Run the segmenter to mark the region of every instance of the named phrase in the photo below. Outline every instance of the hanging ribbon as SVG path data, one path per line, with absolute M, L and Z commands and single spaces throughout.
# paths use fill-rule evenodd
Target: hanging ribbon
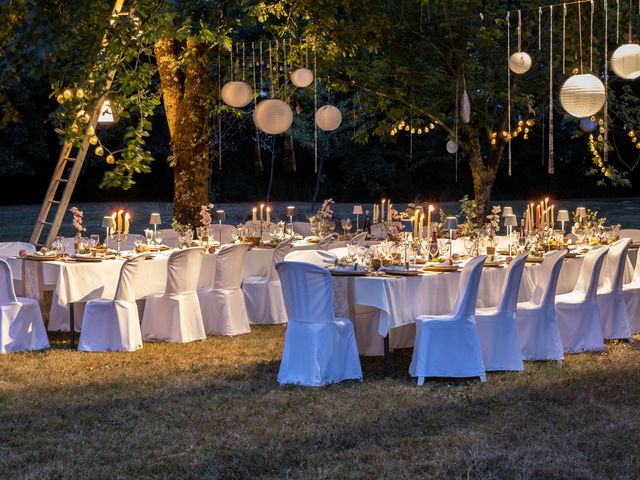
M 582 75 L 583 71 L 583 67 L 582 42 L 583 44 L 582 37 L 582 25 L 581 8 L 581 4 L 582 3 L 578 2 L 577 7 L 578 17 L 579 39 L 579 52 L 580 72 Z
M 222 170 L 222 123 L 221 119 L 222 113 L 222 106 L 221 91 L 222 87 L 221 82 L 222 82 L 221 65 L 221 50 L 222 49 L 218 48 L 218 97 L 219 95 L 218 104 L 217 126 L 218 140 L 218 162 L 219 170 Z
M 620 11 L 619 0 L 616 0 L 616 42 L 618 45 L 619 41 L 619 27 L 620 15 Z
M 594 5 L 593 0 L 591 0 L 590 3 L 590 72 L 593 72 L 593 32 L 594 12 Z
M 314 45 L 313 51 L 314 73 L 314 116 L 317 111 L 317 60 L 316 49 Z M 314 119 L 314 172 L 317 173 L 318 171 L 318 128 L 317 124 Z
M 508 142 L 508 175 L 511 176 L 512 172 L 512 161 L 511 138 L 511 70 L 508 65 L 508 61 L 511 55 L 510 52 L 510 12 L 507 12 L 506 22 L 507 24 L 507 72 L 508 94 L 507 102 L 508 128 L 508 134 L 507 138 Z
M 538 12 L 538 49 L 541 50 L 542 40 L 541 42 L 542 31 L 541 27 L 542 11 L 542 7 L 539 7 Z
M 554 174 L 554 158 L 553 125 L 553 4 L 550 8 L 550 25 L 549 48 L 549 131 L 548 140 L 549 144 L 548 147 L 549 151 L 548 166 L 548 174 Z
M 608 142 L 608 80 L 609 76 L 608 63 L 608 7 L 607 9 L 608 0 L 604 0 L 604 9 L 605 13 L 604 28 L 604 77 L 605 92 L 604 115 L 604 143 L 603 156 L 605 165 L 608 161 L 608 147 L 607 149 Z
M 565 2 L 563 5 L 563 7 L 562 38 L 562 70 L 563 76 L 565 73 L 565 62 L 566 40 L 566 25 L 567 7 Z
M 521 10 L 518 10 L 518 24 L 517 33 L 518 39 L 517 37 L 518 47 L 518 52 L 522 51 L 521 44 L 521 31 L 522 27 Z

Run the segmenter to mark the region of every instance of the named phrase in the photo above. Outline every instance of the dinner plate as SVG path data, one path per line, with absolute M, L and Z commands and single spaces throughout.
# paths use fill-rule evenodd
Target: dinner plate
M 98 263 L 100 262 L 104 259 L 99 257 L 83 256 L 72 256 L 68 258 L 68 261 L 77 262 L 82 263 L 80 262 L 89 263 Z
M 543 261 L 543 257 L 533 257 L 530 256 L 526 258 L 526 263 L 542 263 Z
M 504 266 L 504 262 L 500 261 L 487 261 L 484 263 L 484 267 L 491 268 L 501 267 Z
M 35 255 L 28 255 L 24 258 L 31 260 L 40 261 L 57 261 L 61 258 L 58 256 L 38 255 L 33 254 Z
M 331 269 L 333 270 L 329 270 L 331 274 L 331 275 L 338 276 L 366 276 L 369 272 L 365 270 L 341 270 Z
M 424 271 L 433 272 L 443 273 L 448 272 L 454 272 L 459 271 L 460 267 L 455 265 L 428 265 L 424 267 L 423 268 Z

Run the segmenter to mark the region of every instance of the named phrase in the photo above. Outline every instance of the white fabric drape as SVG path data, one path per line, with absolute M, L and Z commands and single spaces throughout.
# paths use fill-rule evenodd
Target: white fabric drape
M 627 252 L 631 241 L 628 237 L 617 241 L 610 245 L 600 278 L 597 295 L 604 335 L 604 339 L 631 339 L 631 329 L 622 289 L 625 268 L 627 261 Z

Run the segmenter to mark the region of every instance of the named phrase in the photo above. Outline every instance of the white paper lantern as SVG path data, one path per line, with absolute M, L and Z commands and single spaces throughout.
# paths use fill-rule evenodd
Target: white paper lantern
M 579 74 L 569 77 L 562 87 L 560 93 L 560 102 L 565 111 L 571 115 L 578 118 L 589 117 L 597 113 L 603 106 L 605 102 L 605 88 L 602 82 L 598 78 L 591 74 Z
M 303 88 L 308 86 L 312 83 L 314 79 L 314 75 L 312 71 L 305 68 L 301 68 L 294 71 L 291 75 L 291 81 L 296 87 Z
M 632 80 L 640 77 L 640 45 L 634 44 L 624 44 L 615 50 L 612 56 L 611 63 L 612 69 L 617 76 L 623 79 Z
M 525 52 L 516 52 L 511 55 L 508 61 L 508 64 L 511 71 L 517 74 L 523 74 L 527 72 L 530 68 L 532 64 L 532 60 L 530 56 Z
M 288 104 L 281 100 L 273 99 L 269 99 L 258 103 L 253 114 L 254 123 L 263 132 L 274 135 L 282 133 L 289 129 L 293 121 L 293 113 Z
M 334 106 L 330 105 L 325 105 L 318 109 L 315 116 L 315 120 L 318 127 L 319 128 L 326 131 L 332 131 L 336 129 L 340 126 L 342 119 L 342 115 L 339 109 Z
M 446 149 L 448 153 L 453 154 L 455 154 L 458 150 L 458 144 L 452 140 L 449 140 L 446 145 Z
M 232 81 L 227 83 L 222 87 L 221 94 L 222 99 L 227 105 L 238 108 L 244 107 L 251 102 L 253 95 L 252 89 L 247 83 L 238 81 Z
M 581 130 L 585 132 L 594 132 L 598 127 L 598 123 L 592 121 L 588 118 L 582 118 L 580 121 L 579 125 Z

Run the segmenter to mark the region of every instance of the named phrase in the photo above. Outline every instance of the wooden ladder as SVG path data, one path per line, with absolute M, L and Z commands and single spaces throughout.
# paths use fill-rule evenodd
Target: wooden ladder
M 83 140 L 80 147 L 74 146 L 72 142 L 65 141 L 60 154 L 29 242 L 37 247 L 51 246 L 58 233 L 88 152 L 91 146 L 90 137 L 94 134 L 98 121 L 103 103 L 106 97 L 102 97 L 95 105 Z M 112 17 L 117 17 L 121 12 L 124 0 L 116 0 L 112 13 Z M 105 88 L 105 93 L 109 90 L 116 73 L 115 69 L 109 72 Z M 40 241 L 46 231 L 45 242 Z M 106 34 L 103 38 L 103 46 L 107 40 Z

